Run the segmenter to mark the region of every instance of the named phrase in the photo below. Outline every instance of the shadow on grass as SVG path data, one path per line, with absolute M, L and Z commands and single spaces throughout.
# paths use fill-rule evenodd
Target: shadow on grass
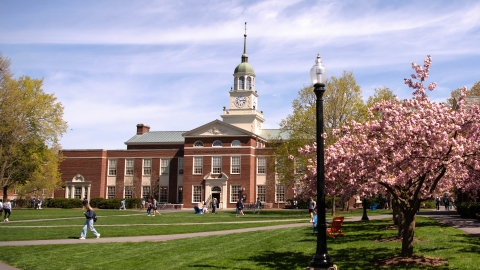
M 313 256 L 313 253 L 311 257 L 306 257 L 304 253 L 298 252 L 278 252 L 268 251 L 248 258 L 249 261 L 255 261 L 258 266 L 265 269 L 285 269 L 306 268 L 309 264 Z

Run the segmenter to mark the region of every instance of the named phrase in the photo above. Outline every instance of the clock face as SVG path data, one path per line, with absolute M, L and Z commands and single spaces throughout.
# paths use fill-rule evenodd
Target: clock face
M 243 96 L 238 96 L 240 97 L 236 97 L 234 102 L 235 106 L 239 107 L 240 108 L 244 106 L 246 104 L 247 98 Z

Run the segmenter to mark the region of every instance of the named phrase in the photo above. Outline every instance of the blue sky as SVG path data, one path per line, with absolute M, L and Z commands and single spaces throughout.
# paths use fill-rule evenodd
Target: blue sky
M 315 1 L 311 0 L 235 1 L 112 1 L 63 1 L 57 0 L 35 1 L 1 0 L 0 5 L 0 53 L 12 60 L 12 68 L 16 76 L 25 75 L 36 78 L 44 78 L 44 91 L 55 95 L 65 108 L 64 119 L 70 124 L 60 143 L 66 149 L 126 149 L 124 142 L 136 134 L 136 124 L 143 123 L 151 126 L 151 130 L 187 131 L 220 118 L 224 105 L 228 107 L 229 89 L 233 84 L 233 70 L 240 63 L 243 50 L 244 23 L 248 22 L 247 54 L 256 74 L 256 89 L 259 95 L 258 109 L 263 111 L 266 121 L 263 128 L 278 128 L 278 123 L 291 112 L 291 102 L 303 86 L 310 84 L 309 72 L 319 52 L 330 76 L 340 76 L 344 70 L 353 72 L 365 99 L 372 95 L 375 87 L 390 87 L 399 98 L 409 98 L 412 92 L 402 81 L 412 73 L 411 62 L 422 63 L 428 53 L 433 59 L 429 82 L 438 82 L 437 90 L 429 93 L 432 100 L 443 101 L 450 95 L 450 91 L 462 86 L 471 87 L 480 77 L 480 1 L 429 0 L 421 1 Z

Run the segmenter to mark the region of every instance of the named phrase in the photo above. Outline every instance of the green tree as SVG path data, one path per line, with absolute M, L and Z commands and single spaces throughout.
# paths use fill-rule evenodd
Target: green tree
M 58 172 L 58 166 L 61 159 L 59 139 L 66 130 L 67 124 L 63 119 L 63 106 L 56 99 L 54 95 L 44 93 L 42 88 L 43 80 L 22 76 L 17 79 L 13 78 L 10 69 L 10 60 L 0 55 L 0 164 L 0 186 L 3 190 L 4 199 L 6 199 L 8 188 L 14 186 L 18 187 L 26 184 L 35 185 L 37 189 L 53 189 L 60 180 L 60 176 Z
M 460 96 L 460 92 L 462 88 L 458 88 L 454 90 L 452 90 L 450 99 L 448 98 L 446 103 L 451 107 L 455 108 L 457 105 L 456 106 L 456 101 L 459 97 Z M 472 88 L 467 91 L 467 97 L 474 97 L 472 96 L 480 97 L 480 81 L 477 81 L 472 87 Z
M 281 120 L 280 127 L 283 131 L 291 133 L 289 141 L 279 145 L 275 148 L 276 164 L 276 171 L 279 176 L 279 181 L 285 184 L 289 184 L 295 179 L 304 174 L 310 157 L 298 155 L 298 148 L 302 147 L 316 140 L 316 97 L 313 91 L 313 86 L 306 86 L 299 90 L 298 97 L 293 100 L 292 105 L 292 114 L 289 114 L 286 119 Z M 352 72 L 348 72 L 344 71 L 341 77 L 332 76 L 326 83 L 326 90 L 323 96 L 324 102 L 324 129 L 327 134 L 326 145 L 333 144 L 338 138 L 332 135 L 332 130 L 340 128 L 351 120 L 361 121 L 366 118 L 365 109 L 365 105 L 361 93 L 361 88 L 357 84 Z M 288 157 L 295 156 L 294 160 Z

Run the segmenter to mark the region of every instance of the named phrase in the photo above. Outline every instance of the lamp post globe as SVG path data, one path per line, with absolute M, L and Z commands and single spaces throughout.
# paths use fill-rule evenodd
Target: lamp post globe
M 316 131 L 317 153 L 317 229 L 318 233 L 316 247 L 316 252 L 311 261 L 309 269 L 336 269 L 327 251 L 326 234 L 326 220 L 325 197 L 325 186 L 324 163 L 324 154 L 323 121 L 323 95 L 325 91 L 325 85 L 328 77 L 326 68 L 323 65 L 319 54 L 318 54 L 314 64 L 310 71 L 310 75 L 314 88 L 314 92 L 316 96 Z

